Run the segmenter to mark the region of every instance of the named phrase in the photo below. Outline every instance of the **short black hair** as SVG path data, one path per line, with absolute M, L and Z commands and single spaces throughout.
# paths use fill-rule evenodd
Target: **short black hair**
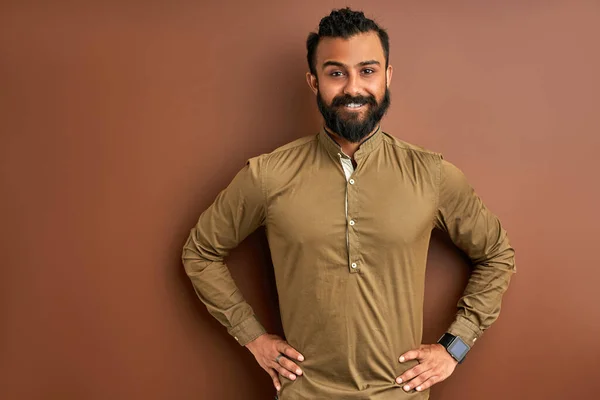
M 327 16 L 321 19 L 319 26 L 318 33 L 311 32 L 307 39 L 307 59 L 311 74 L 316 76 L 315 55 L 318 44 L 321 38 L 326 37 L 341 37 L 346 39 L 355 35 L 373 31 L 377 33 L 381 42 L 384 52 L 386 64 L 386 69 L 389 63 L 389 38 L 387 32 L 371 19 L 365 17 L 364 13 L 360 11 L 354 11 L 348 8 L 334 10 Z

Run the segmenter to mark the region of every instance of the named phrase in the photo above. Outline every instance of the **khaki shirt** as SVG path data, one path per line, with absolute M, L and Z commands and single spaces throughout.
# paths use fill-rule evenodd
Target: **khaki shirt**
M 183 263 L 198 295 L 210 312 L 242 346 L 265 332 L 234 282 L 223 260 L 231 250 L 259 226 L 265 226 L 276 279 L 282 323 L 287 342 L 306 357 L 300 364 L 304 374 L 294 382 L 282 377 L 281 400 L 315 399 L 428 399 L 429 391 L 406 393 L 394 379 L 418 362 L 398 363 L 398 356 L 421 345 L 425 273 L 431 230 L 439 227 L 473 261 L 474 269 L 458 306 L 456 317 L 448 331 L 471 345 L 499 316 L 502 296 L 514 271 L 514 252 L 499 221 L 484 205 L 460 171 L 438 154 L 401 141 L 378 129 L 355 153 L 356 169 L 334 140 L 322 128 L 319 134 L 294 141 L 271 152 L 251 159 L 200 217 L 183 249 Z

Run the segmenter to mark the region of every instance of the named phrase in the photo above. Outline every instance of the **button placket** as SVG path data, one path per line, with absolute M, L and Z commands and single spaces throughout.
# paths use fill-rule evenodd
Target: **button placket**
M 355 178 L 349 178 L 347 184 L 347 220 L 348 244 L 349 270 L 350 273 L 359 273 L 361 268 L 362 259 L 361 259 L 358 239 L 358 235 L 356 227 L 358 226 L 358 210 L 357 205 L 358 197 L 357 197 L 359 188 Z

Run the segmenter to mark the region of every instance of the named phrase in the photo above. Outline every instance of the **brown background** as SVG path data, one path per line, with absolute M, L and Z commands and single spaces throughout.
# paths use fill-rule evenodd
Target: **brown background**
M 0 241 L 0 399 L 271 399 L 271 382 L 247 351 L 230 338 L 196 298 L 180 263 L 181 248 L 195 220 L 248 158 L 304 135 L 315 134 L 319 121 L 314 99 L 304 81 L 306 36 L 332 8 L 348 4 L 340 1 L 170 1 L 95 3 L 4 2 L 0 10 L 0 215 L 2 226 Z M 600 3 L 594 1 L 353 1 L 388 29 L 391 39 L 391 62 L 395 68 L 391 108 L 383 129 L 400 138 L 441 152 L 464 171 L 489 207 L 501 218 L 517 251 L 518 270 L 504 302 L 502 315 L 451 378 L 433 389 L 431 399 L 593 399 L 600 392 L 600 256 L 598 250 L 599 203 Z M 437 235 L 433 240 L 428 271 L 424 342 L 435 341 L 450 321 L 468 269 L 458 254 Z M 264 324 L 273 332 L 280 332 L 265 239 L 259 231 L 232 254 L 229 267 Z

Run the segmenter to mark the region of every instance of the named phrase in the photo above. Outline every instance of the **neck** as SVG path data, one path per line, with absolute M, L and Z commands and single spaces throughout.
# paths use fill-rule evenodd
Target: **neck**
M 377 127 L 362 139 L 360 142 L 356 143 L 351 142 L 346 139 L 333 131 L 326 126 L 325 125 L 325 129 L 341 148 L 344 153 L 351 158 L 353 158 L 354 154 L 358 149 L 362 143 L 369 139 L 379 128 L 379 124 Z

